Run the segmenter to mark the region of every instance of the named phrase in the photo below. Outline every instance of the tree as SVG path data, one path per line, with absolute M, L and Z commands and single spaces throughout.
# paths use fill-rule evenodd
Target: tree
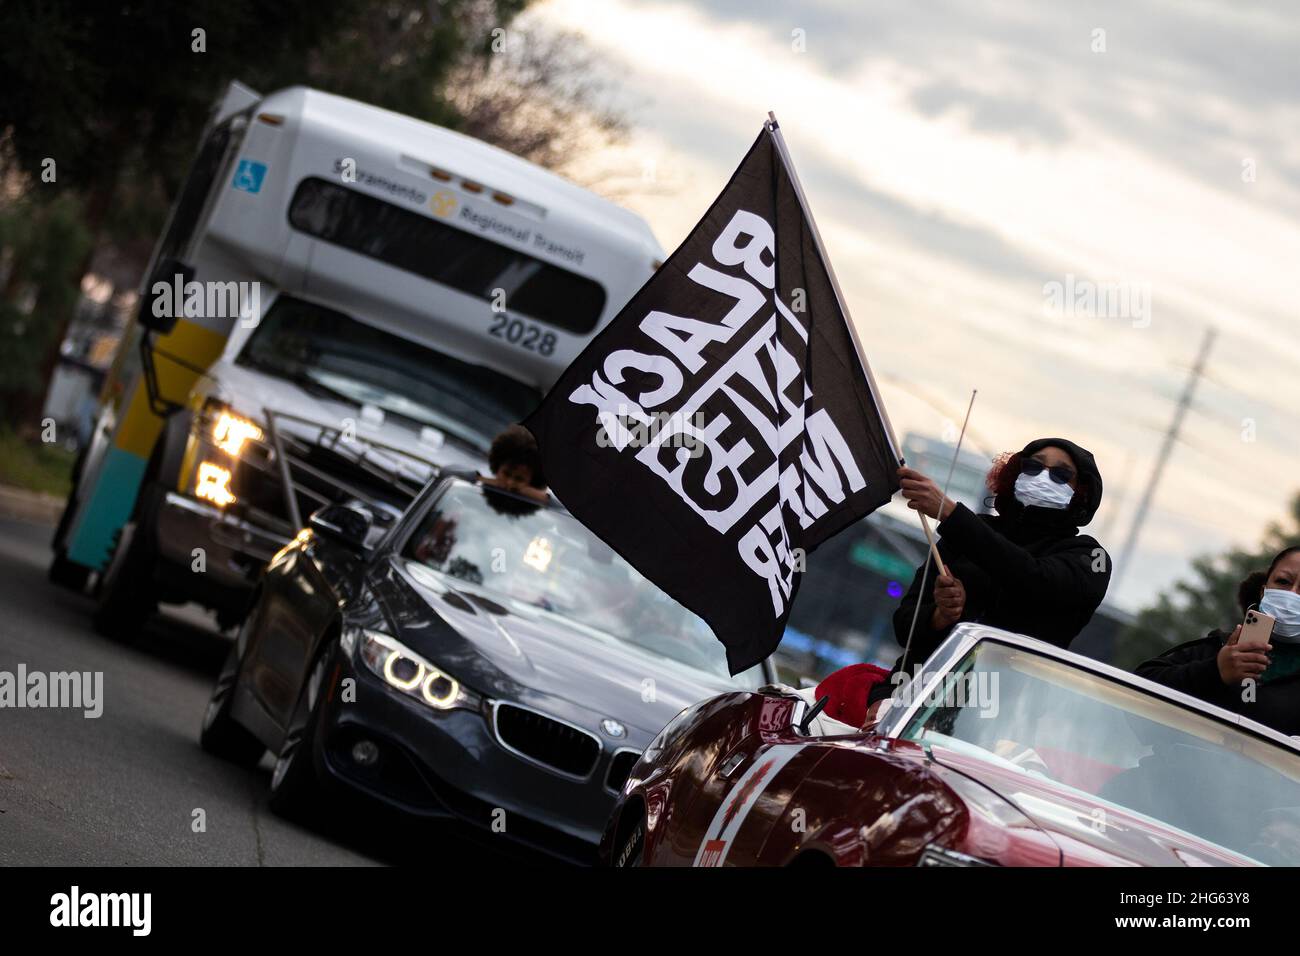
M 491 30 L 504 30 L 524 8 L 528 0 L 442 0 L 438 2 L 371 2 L 355 5 L 361 8 L 338 29 L 330 33 L 306 58 L 306 63 L 289 77 L 280 69 L 263 83 L 266 90 L 292 83 L 302 83 L 440 125 L 459 127 L 464 117 L 449 100 L 445 89 L 449 76 L 466 62 L 487 59 L 492 53 Z
M 79 266 L 32 270 L 26 275 L 61 286 L 41 290 L 45 356 L 23 366 L 43 370 L 34 383 L 30 376 L 0 379 L 13 404 L 21 391 L 29 398 L 19 417 L 28 419 L 39 402 L 72 313 L 81 276 L 89 270 L 91 249 L 106 244 L 151 247 L 191 160 L 210 106 L 231 78 L 265 91 L 302 82 L 432 121 L 455 125 L 461 119 L 440 91 L 449 72 L 469 57 L 489 55 L 485 24 L 508 25 L 527 0 L 283 0 L 271 5 L 251 0 L 192 0 L 186 4 L 125 0 L 112 4 L 67 0 L 3 0 L 0 11 L 0 137 L 8 144 L 0 160 L 0 185 L 21 184 L 21 205 L 10 188 L 0 195 L 0 208 L 11 221 L 8 238 L 19 238 L 12 221 L 47 207 L 58 212 L 47 224 L 52 229 L 75 210 L 90 242 L 68 247 L 82 250 Z M 33 345 L 33 326 L 23 326 L 24 349 Z M 0 241 L 0 253 L 12 257 L 17 252 Z
M 0 127 L 9 130 L 18 169 L 35 178 L 51 158 L 58 169 L 55 182 L 83 195 L 88 227 L 97 236 L 112 203 L 119 180 L 160 177 L 168 193 L 175 192 L 209 106 L 229 78 L 243 74 L 250 67 L 264 72 L 281 63 L 298 73 L 305 55 L 342 22 L 350 4 L 293 0 L 265 5 L 245 0 L 200 0 L 183 5 L 126 0 L 115 4 L 84 3 L 77 0 L 7 0 L 0 8 L 0 33 L 9 39 L 0 49 Z
M 463 59 L 448 77 L 445 95 L 460 117 L 457 127 L 468 135 L 497 145 L 530 161 L 549 168 L 565 169 L 577 155 L 618 141 L 626 135 L 627 122 L 612 102 L 612 91 L 598 60 L 579 35 L 569 31 L 553 32 L 534 27 L 498 32 L 490 41 L 492 55 Z
M 1134 622 L 1121 637 L 1116 665 L 1131 668 L 1177 644 L 1204 636 L 1214 628 L 1228 628 L 1239 623 L 1242 615 L 1236 599 L 1238 585 L 1250 572 L 1266 569 L 1273 557 L 1284 548 L 1300 541 L 1300 494 L 1292 502 L 1288 524 L 1271 524 L 1258 548 L 1251 550 L 1234 549 L 1218 556 L 1204 555 L 1192 561 L 1192 577 L 1178 582 L 1151 606 L 1141 611 Z
M 65 194 L 44 205 L 26 197 L 0 207 L 0 313 L 0 407 L 6 423 L 24 426 L 27 432 L 35 432 L 38 422 L 28 406 L 28 397 L 45 383 L 49 370 L 46 365 L 52 350 L 57 350 L 65 317 L 71 314 L 78 298 L 79 267 L 91 242 L 82 222 L 82 213 L 75 195 Z

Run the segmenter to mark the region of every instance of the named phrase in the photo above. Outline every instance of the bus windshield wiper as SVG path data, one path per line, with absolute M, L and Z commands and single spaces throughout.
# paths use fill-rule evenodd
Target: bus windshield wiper
M 285 367 L 251 356 L 240 356 L 237 363 L 285 380 L 318 397 L 330 398 L 348 404 L 360 407 L 363 403 L 351 396 L 327 385 L 314 378 L 300 367 Z

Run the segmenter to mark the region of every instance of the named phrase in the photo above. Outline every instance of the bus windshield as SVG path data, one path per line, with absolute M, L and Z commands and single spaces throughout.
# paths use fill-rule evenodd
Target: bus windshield
M 345 402 L 375 406 L 394 416 L 438 429 L 483 451 L 503 428 L 526 417 L 541 399 L 536 390 L 488 368 L 464 362 L 420 344 L 369 326 L 333 309 L 283 295 L 270 308 L 241 351 L 235 363 L 322 390 Z

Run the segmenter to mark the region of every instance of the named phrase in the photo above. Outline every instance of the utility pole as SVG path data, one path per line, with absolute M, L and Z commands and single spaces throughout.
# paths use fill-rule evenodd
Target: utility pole
M 1164 438 L 1150 478 L 1139 504 L 1115 569 L 1115 579 L 1111 586 L 1117 587 L 1120 579 L 1126 570 L 1158 485 L 1181 429 L 1187 411 L 1191 404 L 1197 383 L 1203 373 L 1206 361 L 1217 333 L 1212 326 L 1206 330 L 1199 352 L 1185 384 L 1184 389 Z

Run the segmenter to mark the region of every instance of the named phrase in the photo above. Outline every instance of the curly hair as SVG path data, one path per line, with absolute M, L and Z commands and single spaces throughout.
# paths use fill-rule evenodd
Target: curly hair
M 488 457 L 489 467 L 494 474 L 501 469 L 510 465 L 522 465 L 528 467 L 532 472 L 531 486 L 545 490 L 547 486 L 543 475 L 541 454 L 536 440 L 532 433 L 521 425 L 513 424 L 496 436 L 491 445 Z
M 1243 615 L 1253 606 L 1258 604 L 1262 598 L 1264 587 L 1269 575 L 1267 571 L 1257 570 L 1249 574 L 1238 586 L 1236 597 L 1237 603 Z
M 1015 480 L 1020 474 L 1022 456 L 1020 452 L 1004 452 L 993 459 L 992 466 L 986 476 L 985 484 L 988 490 L 995 497 L 1013 492 Z

